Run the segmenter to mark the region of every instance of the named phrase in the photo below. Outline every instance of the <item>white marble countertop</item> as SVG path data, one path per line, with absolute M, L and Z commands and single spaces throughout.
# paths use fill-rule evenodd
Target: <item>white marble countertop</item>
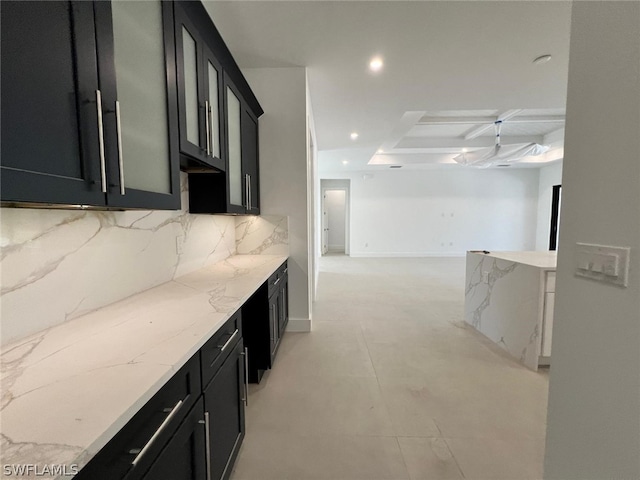
M 553 251 L 493 251 L 485 255 L 482 251 L 470 251 L 467 253 L 472 253 L 523 264 L 543 269 L 544 270 L 556 270 L 557 256 L 557 252 Z
M 283 255 L 234 255 L 212 266 L 202 269 L 3 347 L 1 359 L 2 371 L 1 438 L 2 464 L 77 465 L 83 467 L 186 362 L 267 279 L 288 258 Z

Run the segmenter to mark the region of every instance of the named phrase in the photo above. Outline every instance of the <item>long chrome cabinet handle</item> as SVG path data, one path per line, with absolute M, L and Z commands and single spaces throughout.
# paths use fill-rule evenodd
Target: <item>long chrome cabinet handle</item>
M 239 331 L 237 328 L 234 332 L 225 343 L 223 346 L 218 345 L 218 349 L 219 347 L 222 353 L 228 346 L 239 332 Z
M 118 161 L 119 167 L 120 194 L 125 195 L 124 166 L 123 162 L 121 124 L 120 104 L 118 100 L 115 103 L 116 124 L 117 140 Z
M 247 174 L 245 174 L 245 193 L 246 207 L 248 211 L 249 209 L 249 191 L 250 187 L 249 182 L 249 175 Z
M 97 117 L 98 125 L 99 154 L 100 162 L 101 186 L 102 193 L 107 193 L 106 167 L 105 154 L 104 132 L 102 106 L 102 96 L 100 90 L 96 90 Z
M 278 318 L 277 320 L 276 309 L 275 303 L 273 306 L 272 304 L 273 316 L 273 333 L 274 343 L 276 343 L 277 337 L 277 330 L 276 330 Z
M 210 132 L 209 111 L 210 107 L 209 106 L 209 101 L 205 99 L 205 117 L 206 139 L 206 155 L 209 156 L 211 152 L 210 137 Z
M 130 450 L 130 454 L 137 454 L 131 463 L 134 467 L 136 465 L 148 450 L 166 426 L 177 413 L 182 405 L 183 401 L 179 400 L 176 404 L 170 411 L 168 415 L 151 437 L 141 450 L 136 449 Z
M 215 158 L 215 146 L 213 130 L 213 112 L 212 105 L 213 104 L 209 103 L 209 114 L 208 112 L 209 124 L 210 136 L 211 156 Z
M 248 180 L 248 189 L 249 195 L 248 206 L 248 210 L 251 210 L 252 206 L 252 194 L 251 179 L 251 175 L 249 174 L 247 174 Z
M 248 365 L 248 349 L 249 348 L 245 347 L 243 352 L 239 353 L 244 356 L 244 368 L 245 372 L 244 385 L 244 392 L 245 394 L 243 399 L 245 406 L 248 406 L 248 378 L 249 374 Z
M 204 412 L 205 420 L 205 437 L 206 459 L 206 466 L 207 480 L 211 480 L 211 449 L 210 426 L 210 416 L 209 412 Z

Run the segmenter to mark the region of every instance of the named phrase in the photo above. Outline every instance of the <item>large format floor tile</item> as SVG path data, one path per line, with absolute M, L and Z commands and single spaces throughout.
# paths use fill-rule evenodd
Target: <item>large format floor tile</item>
M 251 385 L 246 417 L 247 433 L 231 480 L 351 480 L 368 479 L 410 480 L 493 479 L 516 480 L 542 479 L 548 380 L 547 372 L 531 372 L 514 361 L 490 341 L 463 323 L 464 259 L 354 259 L 342 256 L 322 257 L 318 298 L 314 306 L 312 333 L 287 333 L 283 338 L 273 370 L 266 373 L 260 385 Z

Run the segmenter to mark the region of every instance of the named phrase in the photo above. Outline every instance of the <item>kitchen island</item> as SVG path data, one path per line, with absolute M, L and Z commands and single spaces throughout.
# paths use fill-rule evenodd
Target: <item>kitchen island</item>
M 493 341 L 530 369 L 537 370 L 540 365 L 550 364 L 555 284 L 556 252 L 538 252 L 534 251 L 504 252 L 468 251 L 466 258 L 465 322 Z

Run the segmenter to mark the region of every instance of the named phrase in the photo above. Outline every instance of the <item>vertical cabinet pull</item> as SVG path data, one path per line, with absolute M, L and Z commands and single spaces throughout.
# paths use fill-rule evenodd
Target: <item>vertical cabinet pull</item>
M 249 195 L 248 206 L 248 210 L 251 210 L 252 206 L 252 194 L 251 179 L 251 175 L 249 174 L 247 175 L 248 179 L 248 187 Z
M 213 112 L 212 105 L 213 104 L 209 103 L 207 117 L 209 125 L 210 142 L 211 154 L 212 157 L 215 157 L 215 145 L 214 140 L 215 138 L 213 132 Z
M 245 174 L 245 205 L 247 210 L 249 210 L 249 187 L 250 189 L 249 182 L 249 175 L 247 174 Z
M 210 109 L 209 102 L 208 100 L 205 100 L 205 117 L 206 139 L 206 154 L 208 157 L 211 153 L 210 136 L 210 130 L 209 113 Z
M 99 154 L 100 162 L 101 186 L 102 193 L 107 193 L 106 166 L 105 155 L 104 132 L 102 106 L 102 96 L 100 90 L 96 90 L 97 117 L 98 127 Z
M 120 195 L 125 195 L 124 166 L 123 163 L 121 124 L 120 105 L 119 101 L 115 101 L 115 106 L 116 124 L 117 140 L 118 161 L 119 169 L 120 191 Z
M 276 305 L 274 304 L 272 305 L 273 317 L 273 334 L 274 344 L 276 343 L 277 339 L 277 333 L 276 329 L 277 325 L 276 308 Z
M 176 404 L 172 409 L 168 409 L 169 413 L 165 419 L 147 442 L 142 449 L 133 449 L 128 453 L 136 454 L 136 456 L 131 463 L 134 467 L 145 454 L 157 438 L 162 432 L 166 426 L 176 414 L 179 410 L 183 402 L 181 399 Z
M 245 373 L 244 378 L 244 398 L 242 399 L 244 402 L 245 406 L 248 406 L 248 378 L 249 374 L 248 361 L 248 349 L 249 348 L 245 347 L 243 352 L 239 353 L 244 356 L 244 369 Z
M 206 466 L 207 480 L 211 480 L 211 448 L 210 425 L 210 416 L 209 412 L 204 412 L 205 420 L 205 437 L 206 459 Z

